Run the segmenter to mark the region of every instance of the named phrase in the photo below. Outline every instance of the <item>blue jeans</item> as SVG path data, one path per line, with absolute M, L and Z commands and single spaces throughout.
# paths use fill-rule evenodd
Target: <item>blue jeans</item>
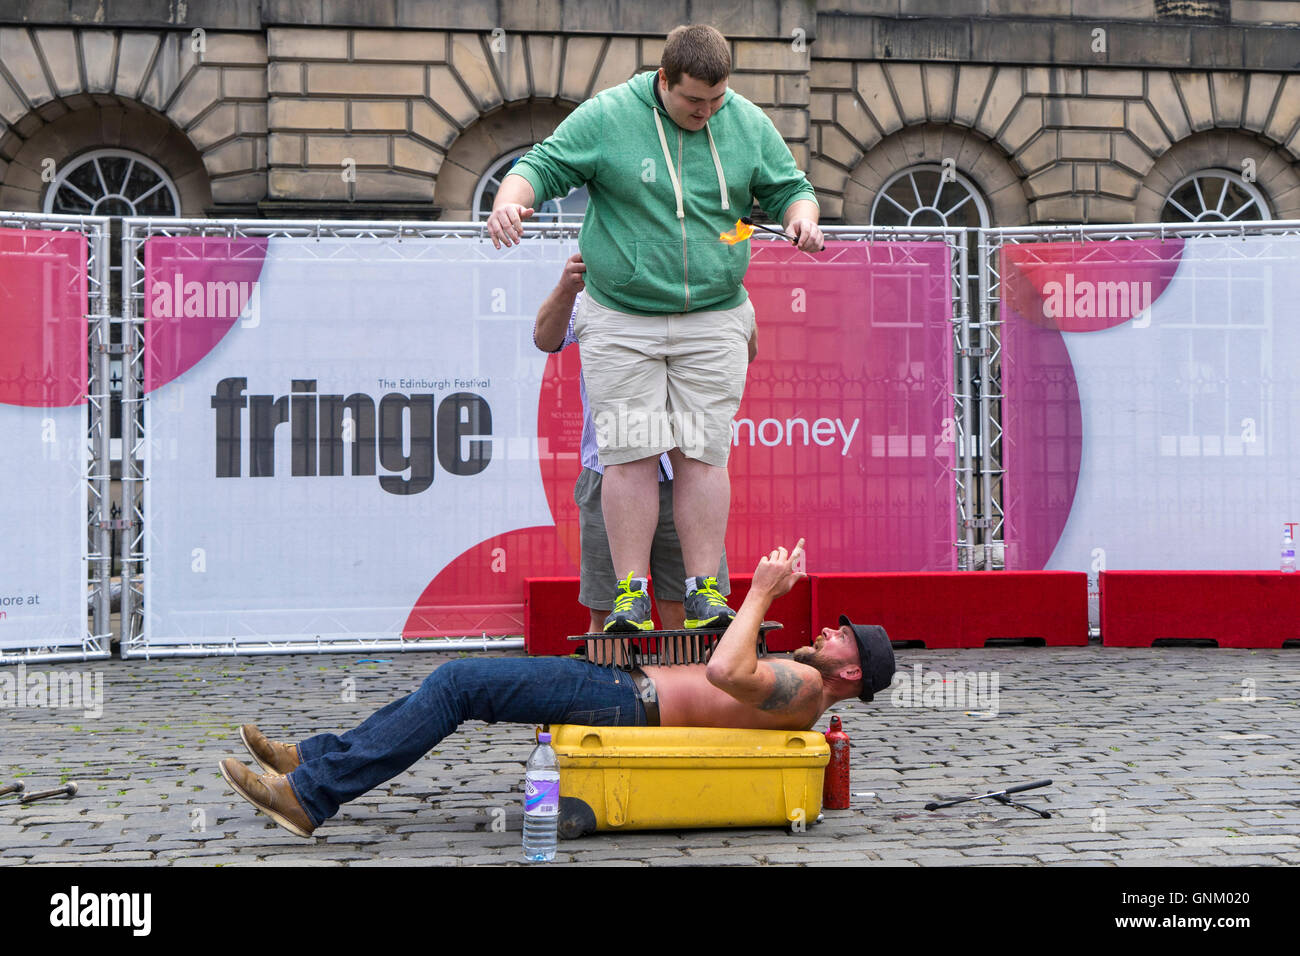
M 341 804 L 358 797 L 410 767 L 465 721 L 644 726 L 646 719 L 644 708 L 628 673 L 569 658 L 453 659 L 434 670 L 415 692 L 380 709 L 355 728 L 341 735 L 321 734 L 297 743 L 301 764 L 287 777 L 305 812 L 316 826 L 336 814 Z

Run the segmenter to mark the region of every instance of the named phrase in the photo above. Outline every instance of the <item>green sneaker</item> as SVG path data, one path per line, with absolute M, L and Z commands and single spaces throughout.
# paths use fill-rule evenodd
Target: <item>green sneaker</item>
M 631 632 L 652 630 L 654 625 L 651 616 L 651 602 L 642 580 L 634 580 L 630 573 L 627 578 L 619 582 L 619 590 L 612 613 L 607 617 L 604 627 L 604 632 Z
M 717 581 L 715 577 L 697 577 L 690 580 L 684 603 L 687 629 L 724 628 L 735 618 L 736 614 L 727 604 L 725 598 L 717 589 Z M 689 590 L 693 586 L 696 590 Z

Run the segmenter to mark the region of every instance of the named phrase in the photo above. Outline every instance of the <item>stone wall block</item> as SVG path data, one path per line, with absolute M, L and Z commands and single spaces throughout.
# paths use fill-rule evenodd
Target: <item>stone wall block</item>
M 914 63 L 893 63 L 884 65 L 885 74 L 892 88 L 899 106 L 904 125 L 918 124 L 927 121 L 925 97 L 921 66 Z
M 1256 131 L 1261 131 L 1265 128 L 1282 76 L 1278 74 L 1248 74 L 1248 90 L 1242 123 L 1246 128 Z
M 1147 74 L 1147 90 L 1146 99 L 1153 113 L 1160 121 L 1167 132 L 1169 139 L 1176 142 L 1187 137 L 1192 132 L 1192 126 L 1171 74 L 1150 70 Z
M 281 133 L 271 133 L 269 137 L 269 162 L 271 166 L 299 166 L 304 165 L 303 136 Z
M 882 135 L 856 95 L 849 93 L 843 93 L 835 97 L 834 112 L 836 122 L 857 144 L 864 151 L 869 149 L 881 140 Z
M 213 203 L 250 203 L 259 201 L 266 197 L 268 192 L 267 173 L 263 169 L 238 175 L 216 179 L 211 182 L 211 195 Z M 205 184 L 200 180 L 194 184 L 194 189 L 201 190 Z M 196 209 L 191 215 L 199 216 L 204 214 L 201 209 Z M 182 192 L 182 203 L 185 204 L 185 194 Z
M 777 85 L 777 101 L 782 105 L 790 106 L 794 105 L 806 106 L 810 103 L 811 89 L 807 75 L 780 74 L 776 77 Z
M 444 154 L 409 138 L 396 138 L 393 144 L 394 164 L 396 168 L 432 175 L 436 175 L 442 165 Z
M 1300 123 L 1300 74 L 1292 74 L 1287 76 L 1264 131 L 1266 136 L 1278 143 L 1286 143 Z
M 54 81 L 56 94 L 61 96 L 79 93 L 82 88 L 77 50 L 74 31 L 65 29 L 34 30 L 35 37 Z
M 1097 190 L 1101 193 L 1131 201 L 1135 199 L 1142 182 L 1142 178 L 1136 174 L 1110 164 L 1100 164 L 1097 168 Z
M 269 171 L 267 182 L 269 198 L 285 200 L 350 200 L 350 184 L 344 181 L 339 171 L 279 169 L 274 168 Z
M 1208 75 L 1204 72 L 1184 73 L 1173 73 L 1175 82 L 1182 96 L 1189 117 L 1191 128 L 1195 131 L 1206 130 L 1214 127 L 1214 115 L 1211 101 Z
M 886 135 L 900 129 L 904 124 L 894 100 L 882 66 L 877 63 L 862 63 L 858 65 L 856 88 L 858 94 L 878 125 Z
M 636 39 L 615 37 L 610 41 L 592 88 L 592 94 L 617 86 L 625 82 L 638 72 L 638 55 Z
M 492 41 L 489 41 L 489 51 L 499 75 L 504 97 L 507 102 L 519 101 L 529 98 L 531 92 L 526 51 L 526 39 L 521 35 L 507 34 L 503 39 L 505 46 L 504 51 L 498 52 L 492 48 Z
M 595 72 L 596 66 L 606 42 L 604 38 L 580 36 L 567 38 L 564 61 L 559 93 L 561 98 L 580 104 L 585 100 Z
M 944 123 L 950 122 L 952 115 L 955 90 L 956 66 L 947 64 L 927 64 L 922 67 L 929 121 Z
M 1141 97 L 1144 91 L 1144 79 L 1142 71 L 1125 69 L 1087 69 L 1086 74 L 1087 94 L 1094 96 Z
M 389 138 L 385 136 L 338 136 L 319 134 L 307 138 L 307 161 L 308 165 L 342 167 L 345 160 L 351 160 L 358 166 L 387 166 L 389 162 Z
M 1153 154 L 1158 156 L 1171 146 L 1170 140 L 1151 108 L 1146 102 L 1135 101 L 1126 104 L 1125 113 L 1125 129 Z
M 228 32 L 207 32 L 205 38 L 205 50 L 202 56 L 202 62 L 207 65 L 251 65 L 264 66 L 267 62 L 267 45 L 266 38 L 260 34 Z
M 412 132 L 445 149 L 450 147 L 459 133 L 458 128 L 450 122 L 445 117 L 426 102 L 418 100 L 412 103 Z
M 268 111 L 268 120 L 271 130 L 343 130 L 346 122 L 346 102 L 342 100 L 318 100 L 271 98 Z
M 302 78 L 303 74 L 302 64 L 295 62 L 275 62 L 269 64 L 267 73 L 268 91 L 270 95 L 283 94 L 300 94 L 304 91 Z
M 505 99 L 490 65 L 479 34 L 453 33 L 451 44 L 451 64 L 476 102 L 480 112 L 486 112 L 502 104 Z
M 733 73 L 729 78 L 729 87 L 756 104 L 765 107 L 775 105 L 777 84 L 775 75 L 766 73 Z
M 852 63 L 844 60 L 822 60 L 814 59 L 811 64 L 810 77 L 812 88 L 822 88 L 851 89 L 854 84 Z
M 1037 97 L 1027 97 L 1020 100 L 1015 107 L 997 140 L 1009 154 L 1014 154 L 1044 127 L 1043 105 L 1045 100 Z
M 532 85 L 532 96 L 547 100 L 556 97 L 559 91 L 559 66 L 561 57 L 563 37 L 530 36 L 524 41 L 531 69 Z
M 242 69 L 226 68 L 221 71 L 222 79 L 222 96 L 227 98 L 265 101 L 267 94 L 267 75 L 265 69 Z
M 1021 69 L 1013 67 L 1002 67 L 997 70 L 983 108 L 975 127 L 978 131 L 991 138 L 996 136 L 1022 96 Z
M 217 143 L 235 136 L 242 132 L 238 125 L 238 103 L 223 103 L 205 115 L 203 119 L 191 126 L 186 132 L 191 142 L 201 151 L 205 151 Z
M 953 106 L 952 118 L 954 122 L 967 126 L 975 126 L 986 94 L 994 76 L 994 68 L 990 66 L 975 66 L 962 64 L 958 68 L 957 90 Z
M 425 87 L 424 68 L 413 64 L 390 65 L 379 68 L 371 64 L 307 63 L 307 90 L 314 95 L 418 95 L 423 93 Z M 433 67 L 432 69 L 446 69 L 446 67 Z
M 470 126 L 479 116 L 480 110 L 464 91 L 449 66 L 435 65 L 428 68 L 429 96 L 438 107 L 462 127 Z
M 829 125 L 821 125 L 819 129 L 819 155 L 835 162 L 848 169 L 853 167 L 861 159 L 863 154 L 862 150 L 837 127 Z
M 167 113 L 174 123 L 183 129 L 187 127 L 193 119 L 221 98 L 220 85 L 221 78 L 219 69 L 213 68 L 202 68 L 192 73 L 179 93 L 168 108 Z
M 1241 73 L 1216 72 L 1210 74 L 1210 87 L 1213 100 L 1213 112 L 1215 125 L 1223 127 L 1240 127 L 1242 120 L 1246 87 L 1246 76 Z M 1296 46 L 1300 51 L 1300 38 Z
M 255 146 L 252 139 L 245 138 L 232 140 L 222 145 L 206 151 L 203 153 L 204 164 L 211 176 L 217 176 L 251 170 L 257 167 Z
M 112 92 L 115 77 L 113 69 L 117 39 L 112 32 L 97 30 L 86 30 L 80 32 L 82 56 L 86 77 L 86 91 L 91 92 Z M 9 30 L 0 30 L 0 39 L 9 34 Z M 9 55 L 0 55 L 8 63 Z M 181 73 L 177 77 L 178 81 L 185 74 Z
M 351 129 L 355 131 L 370 131 L 379 130 L 403 132 L 407 129 L 407 100 L 387 101 L 352 101 L 350 106 L 351 118 Z
M 352 51 L 351 58 L 355 61 L 402 61 L 420 64 L 443 63 L 447 62 L 447 33 L 442 31 L 384 30 L 353 30 L 351 36 Z
M 267 31 L 267 55 L 273 59 L 318 60 L 347 60 L 349 56 L 349 31 L 340 29 L 271 27 Z

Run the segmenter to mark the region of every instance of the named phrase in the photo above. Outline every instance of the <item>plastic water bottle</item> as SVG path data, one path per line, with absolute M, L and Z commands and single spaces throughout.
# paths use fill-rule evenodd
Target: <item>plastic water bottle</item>
M 539 734 L 537 745 L 528 758 L 525 777 L 525 808 L 523 830 L 523 850 L 525 858 L 530 861 L 553 861 L 556 851 L 559 808 L 559 773 L 557 756 L 551 745 L 551 733 L 544 732 Z
M 1285 524 L 1284 528 L 1281 552 L 1281 572 L 1292 573 L 1296 572 L 1295 548 L 1292 536 L 1290 524 Z

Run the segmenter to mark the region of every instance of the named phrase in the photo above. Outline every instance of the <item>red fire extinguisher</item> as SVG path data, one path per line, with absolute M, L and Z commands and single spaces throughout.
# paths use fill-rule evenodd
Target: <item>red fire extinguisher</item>
M 849 736 L 843 731 L 839 716 L 832 716 L 829 728 L 824 736 L 830 748 L 830 759 L 825 769 L 823 792 L 823 805 L 825 809 L 847 809 L 850 805 L 850 780 L 849 776 L 850 750 Z

